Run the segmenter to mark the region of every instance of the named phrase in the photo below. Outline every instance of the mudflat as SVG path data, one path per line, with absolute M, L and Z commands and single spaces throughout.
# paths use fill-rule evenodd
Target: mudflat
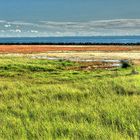
M 140 51 L 140 45 L 0 45 L 0 53 L 40 53 L 54 51 L 102 51 L 111 52 L 109 51 L 117 52 L 121 51 L 122 52 L 127 51 L 131 52 L 129 51 Z

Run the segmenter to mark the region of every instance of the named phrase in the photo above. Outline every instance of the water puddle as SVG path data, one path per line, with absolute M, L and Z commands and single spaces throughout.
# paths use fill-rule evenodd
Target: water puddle
M 105 68 L 109 67 L 107 68 L 117 67 L 121 67 L 122 65 L 122 61 L 124 62 L 124 61 L 128 62 L 128 60 L 120 60 L 108 59 L 103 59 L 103 60 L 101 59 L 97 60 L 93 59 L 95 60 L 91 59 L 81 59 L 77 58 L 79 59 L 75 58 L 69 58 L 65 59 L 67 58 L 55 57 L 49 57 L 45 55 L 46 56 L 42 55 L 38 55 L 30 57 L 33 59 L 40 59 L 55 60 L 66 60 L 76 62 L 82 63 L 87 64 L 85 63 L 90 63 L 91 66 L 91 64 L 98 67 L 107 67 Z

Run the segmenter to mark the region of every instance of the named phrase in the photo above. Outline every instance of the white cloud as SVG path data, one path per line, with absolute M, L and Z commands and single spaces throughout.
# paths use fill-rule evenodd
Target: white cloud
M 36 30 L 31 30 L 31 33 L 38 33 L 38 31 Z
M 15 31 L 21 33 L 21 30 L 20 29 L 16 29 Z
M 112 36 L 118 35 L 116 36 L 131 35 L 140 35 L 140 19 L 117 19 L 113 20 L 101 20 L 97 21 L 81 22 L 62 22 L 46 21 L 42 21 L 34 23 L 31 23 L 19 21 L 0 21 L 0 27 L 3 31 L 2 26 L 4 23 L 4 27 L 8 28 L 10 32 L 9 32 L 5 30 L 5 32 L 8 32 L 9 36 L 13 36 L 13 34 L 9 34 L 12 32 L 18 33 L 18 36 L 110 36 L 114 35 Z M 17 35 L 15 34 L 14 34 L 15 37 Z M 19 29 L 16 28 L 18 27 Z
M 16 33 L 20 33 L 23 32 L 19 29 L 12 30 L 14 29 L 8 31 Z
M 11 27 L 11 25 L 9 24 L 4 25 L 5 28 Z

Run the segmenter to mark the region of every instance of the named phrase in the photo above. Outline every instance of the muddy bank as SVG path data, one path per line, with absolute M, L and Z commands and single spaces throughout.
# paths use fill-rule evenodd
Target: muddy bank
M 140 45 L 0 45 L 0 53 L 35 53 L 52 52 L 59 52 L 76 51 L 99 51 L 112 52 L 110 51 L 116 52 L 120 52 L 120 51 L 122 52 L 127 51 L 131 52 L 132 51 L 140 51 Z
M 140 65 L 140 52 L 136 51 L 138 52 L 104 52 L 98 51 L 100 52 L 87 51 L 89 52 L 58 52 L 38 53 L 29 54 L 19 53 L 14 53 L 0 54 L 0 57 L 26 57 L 32 59 L 39 59 L 56 60 L 65 60 L 72 61 L 80 63 L 83 67 L 79 68 L 81 69 L 88 70 L 98 68 L 108 68 L 121 67 L 122 65 L 122 60 L 124 60 L 132 63 L 136 65 Z M 78 68 L 73 68 L 76 69 Z
M 39 54 L 35 56 L 40 56 L 55 57 L 65 59 L 75 59 L 79 60 L 86 59 L 86 60 L 90 59 L 94 60 L 95 59 L 111 59 L 109 60 L 116 59 L 135 59 L 139 60 L 140 58 L 140 52 L 136 51 L 138 52 L 104 52 L 98 51 L 100 52 L 71 52 L 55 53 L 55 52 L 53 53 Z

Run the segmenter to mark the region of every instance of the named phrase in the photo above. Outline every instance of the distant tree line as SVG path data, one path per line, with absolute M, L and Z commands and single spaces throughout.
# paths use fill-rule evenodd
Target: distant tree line
M 71 43 L 73 42 L 69 43 L 65 43 L 63 42 L 57 43 L 51 43 L 47 42 L 49 43 L 39 42 L 25 42 L 27 43 L 23 42 L 24 43 L 18 42 L 12 42 L 14 43 L 10 42 L 12 43 L 0 43 L 0 45 L 129 45 L 127 46 L 132 45 L 140 45 L 140 43 L 93 43 L 89 42 L 83 43 Z

